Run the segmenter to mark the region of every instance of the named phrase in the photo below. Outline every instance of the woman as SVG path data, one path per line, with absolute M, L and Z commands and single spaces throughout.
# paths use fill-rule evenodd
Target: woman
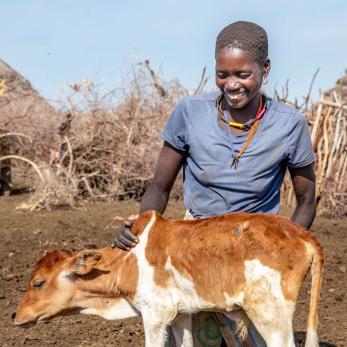
M 164 213 L 172 187 L 179 171 L 183 166 L 184 174 L 184 200 L 188 216 L 195 218 L 222 214 L 234 211 L 241 211 L 263 213 L 278 213 L 280 199 L 280 189 L 286 169 L 289 169 L 297 200 L 297 204 L 291 219 L 302 227 L 309 228 L 315 218 L 315 179 L 313 167 L 314 157 L 306 119 L 300 112 L 265 96 L 261 90 L 262 85 L 266 80 L 270 70 L 267 35 L 261 27 L 254 23 L 239 21 L 225 27 L 217 37 L 215 54 L 216 62 L 216 82 L 219 92 L 186 97 L 176 106 L 163 131 L 164 144 L 159 157 L 152 182 L 143 197 L 140 206 L 140 213 L 150 209 Z M 112 245 L 127 250 L 136 245 L 137 240 L 129 228 L 132 222 L 127 222 L 112 242 Z M 194 319 L 195 325 L 202 324 L 199 320 Z

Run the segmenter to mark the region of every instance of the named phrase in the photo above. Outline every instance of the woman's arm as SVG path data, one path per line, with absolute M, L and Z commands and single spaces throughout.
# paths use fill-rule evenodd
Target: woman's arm
M 299 168 L 289 168 L 289 170 L 293 184 L 294 190 L 296 196 L 297 204 L 293 214 L 292 213 L 291 220 L 297 224 L 305 228 L 309 229 L 312 224 L 316 214 L 315 189 L 315 176 L 314 171 L 313 164 L 312 164 Z
M 165 141 L 157 162 L 154 176 L 141 201 L 140 206 L 140 213 L 150 210 L 155 210 L 162 214 L 166 208 L 170 193 L 176 178 L 182 166 L 185 155 L 185 152 L 178 150 Z M 111 247 L 117 247 L 125 250 L 129 250 L 136 245 L 138 241 L 137 237 L 131 233 L 130 229 L 133 221 L 125 221 L 124 223 L 115 237 L 111 242 Z
M 165 210 L 169 197 L 172 188 L 178 174 L 182 166 L 185 155 L 185 152 L 180 151 L 173 147 L 169 143 L 165 142 L 162 149 L 158 160 L 153 178 L 141 201 L 140 208 L 140 213 L 150 210 L 156 210 L 162 214 Z

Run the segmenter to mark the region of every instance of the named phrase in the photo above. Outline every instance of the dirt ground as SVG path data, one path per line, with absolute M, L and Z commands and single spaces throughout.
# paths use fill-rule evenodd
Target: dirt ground
M 131 346 L 144 346 L 144 338 L 141 320 L 135 319 L 119 322 L 109 322 L 97 317 L 87 316 L 73 316 L 56 318 L 47 323 L 40 323 L 27 330 L 12 326 L 11 315 L 24 292 L 34 265 L 46 250 L 59 249 L 78 250 L 85 248 L 102 247 L 109 243 L 119 224 L 112 221 L 112 217 L 119 215 L 125 216 L 137 211 L 137 202 L 125 202 L 114 204 L 98 203 L 79 210 L 61 210 L 50 212 L 31 212 L 15 209 L 27 196 L 16 197 L 0 197 L 0 346 L 7 346 Z M 326 261 L 322 295 L 319 313 L 320 318 L 319 335 L 322 346 L 347 346 L 347 310 L 345 288 L 346 284 L 347 220 L 331 220 L 318 217 L 311 229 L 325 248 Z M 295 333 L 298 346 L 300 346 L 306 329 L 309 295 L 309 278 L 307 278 L 301 291 L 301 295 L 298 301 L 295 317 Z M 182 203 L 171 202 L 166 215 L 172 217 L 181 217 L 183 213 Z

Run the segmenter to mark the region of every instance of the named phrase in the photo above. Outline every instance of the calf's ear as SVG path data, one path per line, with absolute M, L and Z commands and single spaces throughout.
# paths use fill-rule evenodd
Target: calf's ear
M 72 274 L 83 275 L 88 274 L 94 267 L 98 262 L 102 256 L 102 254 L 96 251 L 90 250 L 84 250 L 79 252 L 73 257 L 71 267 L 71 272 Z

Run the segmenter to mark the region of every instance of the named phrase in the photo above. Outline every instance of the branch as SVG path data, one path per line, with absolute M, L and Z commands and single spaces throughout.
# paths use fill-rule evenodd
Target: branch
M 154 71 L 150 68 L 149 64 L 149 60 L 145 60 L 143 64 L 149 71 L 154 83 L 154 85 L 161 97 L 163 97 L 163 98 L 168 96 L 168 94 L 164 87 L 161 85 Z
M 31 165 L 35 170 L 39 176 L 42 182 L 45 182 L 44 178 L 40 171 L 35 163 L 24 157 L 19 156 L 15 155 L 5 155 L 7 156 L 0 157 L 0 161 L 11 159 L 15 159 L 23 161 Z
M 307 112 L 308 104 L 308 103 L 314 82 L 318 74 L 320 69 L 318 67 L 314 74 L 310 84 L 309 90 L 306 96 L 305 98 L 304 96 L 304 103 L 301 105 L 299 109 L 301 109 L 305 104 L 305 111 L 304 109 L 305 114 Z
M 30 143 L 32 143 L 32 141 L 30 137 L 30 136 L 20 133 L 12 132 L 8 133 L 5 133 L 0 135 L 0 138 L 11 136 L 23 137 L 27 137 L 25 138 L 29 139 Z
M 203 69 L 201 78 L 199 83 L 196 89 L 193 94 L 195 95 L 200 93 L 202 91 L 208 80 L 208 78 L 205 78 L 206 70 L 206 65 Z
M 71 175 L 73 163 L 74 157 L 73 159 L 73 154 L 71 144 L 68 138 L 66 137 L 68 136 L 64 136 L 64 140 L 67 144 L 68 151 L 70 156 L 69 166 L 68 169 L 69 175 Z

